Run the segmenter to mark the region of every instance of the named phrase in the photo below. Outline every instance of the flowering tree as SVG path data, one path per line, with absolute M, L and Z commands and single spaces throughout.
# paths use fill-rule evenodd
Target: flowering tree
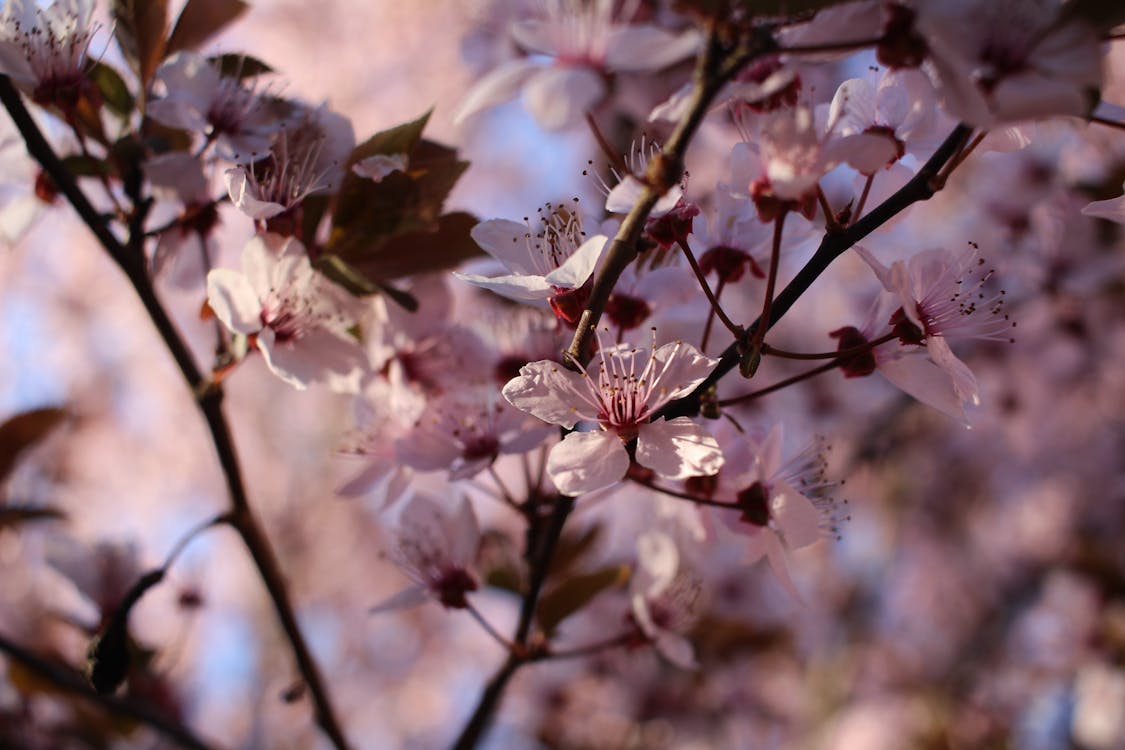
M 0 598 L 0 744 L 33 747 L 132 745 L 394 747 L 893 747 L 1120 747 L 1124 741 L 1121 403 L 1123 167 L 1121 9 L 1086 1 L 481 0 L 460 34 L 475 80 L 461 97 L 360 138 L 347 113 L 285 93 L 285 64 L 223 48 L 224 31 L 249 9 L 241 0 L 116 0 L 99 9 L 89 0 L 8 0 L 0 14 L 0 98 L 7 112 L 0 228 L 14 258 L 52 250 L 45 228 L 76 214 L 84 229 L 70 258 L 109 255 L 158 335 L 121 365 L 139 370 L 161 343 L 188 387 L 167 395 L 178 407 L 130 451 L 109 451 L 124 480 L 109 504 L 88 510 L 90 457 L 137 415 L 136 406 L 94 419 L 101 395 L 68 390 L 45 405 L 14 391 L 0 434 Z M 582 196 L 561 195 L 507 217 L 487 214 L 486 192 L 508 191 L 511 176 L 426 133 L 441 116 L 468 144 L 499 140 L 509 121 L 566 150 Z M 120 330 L 92 329 L 94 347 L 75 366 L 96 371 Z M 182 503 L 148 486 L 144 468 L 183 480 Z M 189 431 L 193 400 L 211 449 L 193 453 Z M 238 708 L 206 702 L 234 683 L 247 685 Z M 257 616 L 246 602 L 264 595 L 270 611 Z M 35 369 L 12 345 L 11 368 Z M 98 294 L 84 279 L 66 294 Z M 218 548 L 226 528 L 242 547 Z

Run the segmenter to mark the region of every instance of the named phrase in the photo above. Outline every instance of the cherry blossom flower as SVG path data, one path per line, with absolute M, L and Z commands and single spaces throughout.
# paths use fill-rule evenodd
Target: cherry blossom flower
M 642 138 L 625 158 L 626 173 L 622 176 L 614 168 L 613 175 L 617 181 L 616 185 L 608 191 L 605 208 L 609 213 L 626 214 L 630 212 L 646 187 L 638 175 L 644 176 L 649 161 L 661 150 L 657 143 Z M 658 200 L 649 213 L 649 218 L 658 218 L 670 212 L 680 204 L 684 194 L 684 184 L 674 185 Z
M 389 557 L 416 583 L 371 609 L 375 613 L 418 605 L 432 598 L 448 609 L 463 609 L 468 607 L 467 594 L 478 589 L 479 584 L 472 568 L 480 543 L 481 534 L 475 514 L 470 503 L 464 497 L 456 499 L 454 508 L 443 507 L 435 498 L 422 494 L 415 494 L 402 509 L 398 520 L 395 543 Z
M 551 424 L 573 429 L 579 422 L 597 423 L 595 431 L 572 432 L 552 448 L 547 465 L 548 473 L 563 494 L 576 495 L 606 487 L 622 479 L 630 466 L 630 456 L 625 445 L 636 439 L 635 461 L 669 480 L 715 473 L 723 462 L 722 453 L 712 436 L 688 417 L 649 421 L 654 413 L 669 401 L 691 392 L 711 371 L 717 362 L 699 353 L 693 346 L 678 341 L 655 348 L 655 331 L 652 349 L 636 348 L 626 345 L 601 349 L 587 368 L 575 373 L 552 361 L 538 361 L 522 367 L 520 375 L 505 386 L 502 394 L 515 406 Z
M 962 402 L 979 404 L 979 390 L 975 377 L 966 365 L 952 353 L 950 340 L 976 340 L 1010 341 L 1010 329 L 1015 325 L 1004 312 L 1004 291 L 988 296 L 981 289 L 992 274 L 991 270 L 974 277 L 985 263 L 974 245 L 969 245 L 961 252 L 933 249 L 918 253 L 905 262 L 897 261 L 889 268 L 880 263 L 867 249 L 857 245 L 856 250 L 872 269 L 886 290 L 895 296 L 901 306 L 894 312 L 890 322 L 904 345 L 925 346 L 928 356 L 950 377 L 955 392 Z
M 918 8 L 917 25 L 929 46 L 928 66 L 947 110 L 955 117 L 975 126 L 989 128 L 997 124 L 1053 115 L 1086 116 L 1096 102 L 1102 79 L 1099 31 L 1075 13 L 1062 20 L 1066 5 L 1060 0 L 943 0 L 922 3 Z
M 523 224 L 503 219 L 488 220 L 477 225 L 471 231 L 472 238 L 490 255 L 504 266 L 510 274 L 492 277 L 455 272 L 455 276 L 472 284 L 520 301 L 548 301 L 558 317 L 574 323 L 585 302 L 584 286 L 591 276 L 607 244 L 607 237 L 603 234 L 586 237 L 581 216 L 575 207 L 548 203 L 538 214 L 538 224 L 533 227 L 527 218 Z
M 616 0 L 548 0 L 542 4 L 542 17 L 513 23 L 511 35 L 532 56 L 507 62 L 482 79 L 468 94 L 455 115 L 455 122 L 461 122 L 478 112 L 513 98 L 521 91 L 524 105 L 543 128 L 557 130 L 572 126 L 605 98 L 608 92 L 607 78 L 616 73 L 654 72 L 694 54 L 701 42 L 698 32 L 690 29 L 678 35 L 652 25 L 622 23 L 619 19 L 632 13 L 617 11 Z
M 232 158 L 237 154 L 264 153 L 269 147 L 276 124 L 259 93 L 244 86 L 237 76 L 223 75 L 214 63 L 195 53 L 178 52 L 158 69 L 157 76 L 167 90 L 166 97 L 148 102 L 145 113 L 164 125 L 203 134 L 216 142 L 219 154 L 224 158 Z
M 785 554 L 786 549 L 798 549 L 816 543 L 821 537 L 822 512 L 812 498 L 831 486 L 823 477 L 824 461 L 815 445 L 787 460 L 783 460 L 783 429 L 778 423 L 761 440 L 750 436 L 743 443 L 743 451 L 752 457 L 748 462 L 735 464 L 748 467 L 736 475 L 723 477 L 723 486 L 737 488 L 735 499 L 737 510 L 713 509 L 731 530 L 750 537 L 745 552 L 750 563 L 765 557 L 778 579 L 795 598 L 801 599 L 789 574 Z
M 208 303 L 221 322 L 234 333 L 251 336 L 273 373 L 298 389 L 304 389 L 313 381 L 323 381 L 335 390 L 352 391 L 358 387 L 358 379 L 367 362 L 362 347 L 347 330 L 355 323 L 346 299 L 326 280 L 312 269 L 304 247 L 299 241 L 272 234 L 256 235 L 242 252 L 242 270 L 216 269 L 207 275 Z
M 44 9 L 33 0 L 8 0 L 0 14 L 0 72 L 8 75 L 38 103 L 58 106 L 64 109 L 73 107 L 89 83 L 87 75 L 91 66 L 87 53 L 94 30 L 91 26 L 92 0 L 57 0 Z
M 490 386 L 467 388 L 458 393 L 432 399 L 412 430 L 395 442 L 396 454 L 402 462 L 419 471 L 448 469 L 450 480 L 470 478 L 490 465 L 500 455 L 525 453 L 546 440 L 555 429 L 511 407 Z
M 679 552 L 671 536 L 657 530 L 651 530 L 641 535 L 636 542 L 636 566 L 630 580 L 630 601 L 633 618 L 644 637 L 669 661 L 685 669 L 698 669 L 691 643 L 682 635 L 697 620 L 697 608 L 702 586 L 697 578 L 681 568 Z
M 865 175 L 870 175 L 894 163 L 905 154 L 909 143 L 911 150 L 930 145 L 925 139 L 933 129 L 934 113 L 934 98 L 932 86 L 925 75 L 915 70 L 904 69 L 883 74 L 877 85 L 864 77 L 845 80 L 837 90 L 828 112 L 828 129 L 838 140 L 834 147 L 840 151 L 843 160 Z

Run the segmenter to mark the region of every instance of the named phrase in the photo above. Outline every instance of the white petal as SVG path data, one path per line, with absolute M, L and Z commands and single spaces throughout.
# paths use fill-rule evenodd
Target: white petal
M 695 54 L 701 45 L 702 37 L 697 30 L 692 29 L 677 35 L 652 25 L 631 25 L 618 27 L 611 32 L 606 54 L 606 67 L 612 71 L 627 72 L 642 72 L 659 70 Z
M 542 276 L 520 275 L 512 275 L 491 277 L 453 272 L 454 276 L 463 281 L 494 292 L 509 299 L 520 301 L 529 301 L 546 300 L 554 294 L 554 289 Z
M 544 276 L 546 283 L 553 287 L 568 289 L 575 289 L 581 287 L 592 274 L 608 243 L 608 237 L 599 234 L 589 238 L 557 269 Z
M 396 594 L 379 604 L 374 606 L 369 610 L 369 614 L 377 614 L 390 611 L 414 607 L 424 603 L 429 599 L 426 587 L 419 585 L 414 585 Z
M 272 202 L 260 200 L 247 175 L 246 168 L 242 167 L 236 167 L 225 171 L 225 179 L 231 201 L 238 209 L 253 219 L 258 220 L 265 220 L 274 217 L 286 211 L 286 206 Z
M 698 670 L 699 665 L 694 656 L 694 650 L 691 642 L 681 635 L 665 630 L 660 630 L 657 634 L 654 645 L 658 652 L 671 663 L 685 670 Z
M 660 420 L 640 426 L 636 455 L 637 462 L 653 470 L 666 479 L 683 479 L 693 476 L 710 476 L 716 474 L 723 464 L 723 455 L 718 443 L 705 428 L 696 424 L 688 417 L 679 417 L 668 421 Z
M 580 420 L 584 418 L 579 406 L 587 389 L 582 375 L 565 369 L 559 364 L 546 359 L 523 365 L 519 375 L 508 382 L 502 390 L 503 395 L 513 406 L 546 422 L 570 429 Z M 585 418 L 596 418 L 595 414 Z
M 679 567 L 679 554 L 674 541 L 668 534 L 654 529 L 642 534 L 636 541 L 637 561 L 637 570 L 631 582 L 631 589 L 642 594 L 646 597 L 656 597 L 667 588 L 674 578 Z
M 911 396 L 961 422 L 967 425 L 967 420 L 961 400 L 954 390 L 948 374 L 925 356 L 917 354 L 879 362 L 877 371 L 893 384 Z
M 458 108 L 453 117 L 454 124 L 459 125 L 471 116 L 481 111 L 514 98 L 528 77 L 539 67 L 528 60 L 522 59 L 505 63 L 480 80 L 469 92 Z
M 504 265 L 512 274 L 523 275 L 531 275 L 535 273 L 530 257 L 530 251 L 526 237 L 530 231 L 528 225 L 504 219 L 493 219 L 478 223 L 470 231 L 471 238 L 490 255 Z
M 560 130 L 581 122 L 585 116 L 606 94 L 605 84 L 601 76 L 594 70 L 584 67 L 558 66 L 537 71 L 531 76 L 523 90 L 522 97 L 525 107 L 545 130 Z
M 623 478 L 628 469 L 630 461 L 624 446 L 615 434 L 599 430 L 585 433 L 573 432 L 552 448 L 547 464 L 547 472 L 560 492 L 566 495 L 575 496 L 612 485 Z
M 336 392 L 353 392 L 358 391 L 360 376 L 366 361 L 363 350 L 355 340 L 348 339 L 324 329 L 309 331 L 295 341 L 277 345 L 273 335 L 260 335 L 257 342 L 272 372 L 299 389 L 303 389 L 313 382 L 323 383 Z M 272 329 L 266 329 L 263 333 L 273 334 Z
M 938 336 L 931 336 L 926 339 L 927 352 L 937 365 L 943 369 L 950 376 L 955 391 L 962 402 L 968 402 L 976 405 L 980 404 L 979 391 L 976 379 L 971 370 L 953 353 L 944 337 Z
M 262 327 L 261 314 L 261 302 L 256 292 L 245 275 L 230 269 L 214 269 L 207 274 L 207 286 L 208 304 L 219 320 L 231 331 L 243 334 L 251 334 L 260 331 Z
M 1125 225 L 1125 195 L 1116 198 L 1100 201 L 1091 202 L 1082 209 L 1082 214 L 1111 221 Z
M 821 539 L 820 528 L 820 514 L 811 501 L 786 482 L 778 480 L 774 487 L 774 494 L 770 501 L 770 513 L 783 533 L 786 544 L 792 549 L 798 549 L 816 543 Z
M 718 364 L 718 360 L 705 356 L 690 344 L 682 342 L 672 342 L 658 347 L 653 354 L 655 369 L 659 373 L 658 379 L 651 384 L 652 388 L 663 391 L 663 395 L 654 402 L 650 400 L 649 407 L 657 407 L 666 402 L 690 393 L 709 375 Z

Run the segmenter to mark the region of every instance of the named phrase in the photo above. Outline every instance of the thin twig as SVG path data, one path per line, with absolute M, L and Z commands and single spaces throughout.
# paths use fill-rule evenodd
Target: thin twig
M 730 319 L 722 308 L 716 295 L 712 291 L 686 239 L 680 239 L 677 243 L 683 251 L 696 278 L 711 306 L 711 312 L 718 316 L 720 320 L 736 338 L 741 334 L 741 328 Z M 702 345 L 706 346 L 706 337 Z M 711 320 L 710 314 L 707 321 Z

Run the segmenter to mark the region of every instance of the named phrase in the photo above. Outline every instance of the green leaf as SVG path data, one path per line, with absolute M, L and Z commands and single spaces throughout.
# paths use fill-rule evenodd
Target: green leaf
M 134 99 L 121 76 L 114 68 L 101 62 L 97 62 L 91 69 L 89 74 L 92 81 L 97 87 L 106 106 L 116 115 L 126 120 L 132 113 L 135 105 Z
M 547 635 L 552 634 L 561 622 L 587 605 L 597 596 L 610 588 L 622 586 L 629 580 L 629 566 L 619 565 L 600 569 L 591 573 L 574 576 L 565 580 L 556 586 L 540 600 L 536 615 L 540 626 Z
M 20 454 L 25 450 L 43 439 L 65 419 L 67 413 L 61 408 L 42 408 L 15 415 L 0 425 L 0 481 L 5 480 L 14 467 Z
M 243 54 L 227 53 L 207 58 L 211 63 L 217 65 L 221 76 L 226 77 L 234 77 L 242 80 L 273 72 L 273 68 L 257 58 Z
M 143 89 L 147 89 L 155 71 L 164 57 L 168 23 L 167 0 L 111 0 L 111 14 L 114 20 L 114 32 L 123 53 L 136 73 Z
M 195 50 L 210 38 L 245 13 L 250 8 L 243 0 L 188 0 L 179 16 L 169 37 L 166 49 L 167 55 L 182 50 Z
M 7 528 L 13 528 L 29 522 L 52 520 L 62 520 L 66 515 L 58 509 L 48 506 L 10 505 L 0 505 L 0 530 Z

